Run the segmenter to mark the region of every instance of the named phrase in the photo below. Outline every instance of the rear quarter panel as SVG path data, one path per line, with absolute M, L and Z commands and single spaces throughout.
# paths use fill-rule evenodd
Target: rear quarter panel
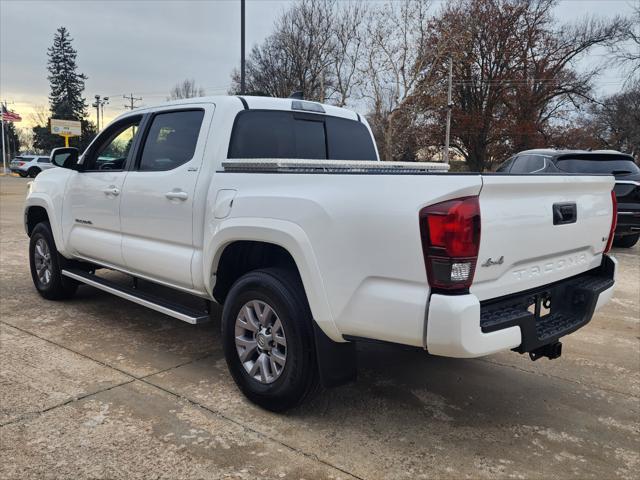
M 215 269 L 216 251 L 233 240 L 252 239 L 252 225 L 259 219 L 262 231 L 271 223 L 274 230 L 280 229 L 283 222 L 295 225 L 306 239 L 301 245 L 305 252 L 297 261 L 314 317 L 321 327 L 328 325 L 342 334 L 371 338 L 419 346 L 423 345 L 424 323 L 429 292 L 419 232 L 418 215 L 421 208 L 432 203 L 458 197 L 478 194 L 481 184 L 480 175 L 356 175 L 225 173 L 217 172 L 215 176 L 215 188 L 238 190 L 228 219 L 217 220 L 209 213 L 207 221 L 212 236 L 205 246 L 204 261 Z M 244 222 L 247 227 L 235 237 L 222 234 L 230 224 L 236 228 Z M 336 340 L 341 339 L 326 328 L 325 332 Z M 214 191 L 208 198 L 215 198 Z

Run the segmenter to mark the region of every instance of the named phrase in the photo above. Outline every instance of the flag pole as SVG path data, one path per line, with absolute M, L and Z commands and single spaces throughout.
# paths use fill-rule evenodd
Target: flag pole
M 5 121 L 3 117 L 1 121 L 2 125 L 2 148 L 3 168 L 3 174 L 6 174 L 6 164 L 5 143 L 5 133 L 4 129 Z

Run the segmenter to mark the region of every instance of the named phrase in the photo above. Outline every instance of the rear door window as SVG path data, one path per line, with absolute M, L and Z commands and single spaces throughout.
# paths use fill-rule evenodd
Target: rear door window
M 281 111 L 246 110 L 238 114 L 234 126 L 229 147 L 228 158 L 266 158 L 299 159 L 377 160 L 372 139 L 367 129 L 362 123 L 351 120 L 315 114 Z
M 500 165 L 499 166 L 496 170 L 497 173 L 504 173 L 508 172 L 511 166 L 514 159 L 514 157 L 511 157 Z
M 509 173 L 532 173 L 544 170 L 545 164 L 545 160 L 543 156 L 537 155 L 519 155 L 516 159 Z
M 193 158 L 204 114 L 204 110 L 192 110 L 175 112 L 159 113 L 154 116 L 145 139 L 139 166 L 139 171 L 165 171 L 174 169 L 188 162 Z
M 39 157 L 38 159 L 38 163 L 50 163 L 50 158 L 48 157 Z

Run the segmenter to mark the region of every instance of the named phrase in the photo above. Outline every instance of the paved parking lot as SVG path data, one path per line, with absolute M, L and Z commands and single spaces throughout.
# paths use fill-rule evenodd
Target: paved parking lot
M 562 359 L 533 361 L 511 352 L 471 361 L 431 357 L 419 351 L 377 346 L 359 347 L 360 378 L 356 384 L 324 392 L 310 404 L 282 416 L 257 409 L 240 395 L 227 372 L 216 323 L 194 327 L 84 286 L 73 300 L 63 303 L 45 301 L 36 294 L 28 272 L 27 239 L 22 227 L 22 206 L 27 180 L 0 176 L 1 307 L 0 334 L 0 478 L 9 478 L 306 478 L 418 479 L 423 478 L 636 478 L 640 469 L 640 248 L 616 251 L 620 269 L 615 298 L 587 327 L 565 339 Z

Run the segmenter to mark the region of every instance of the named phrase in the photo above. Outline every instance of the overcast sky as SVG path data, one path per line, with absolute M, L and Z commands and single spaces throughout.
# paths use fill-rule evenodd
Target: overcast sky
M 152 104 L 164 101 L 173 85 L 185 78 L 194 78 L 209 95 L 224 94 L 229 87 L 231 71 L 239 64 L 239 32 L 240 0 L 67 0 L 63 1 L 21 0 L 0 0 L 0 97 L 14 103 L 9 106 L 20 113 L 26 121 L 22 126 L 28 125 L 28 118 L 34 107 L 47 104 L 48 86 L 46 66 L 46 52 L 58 27 L 64 25 L 70 31 L 78 56 L 79 71 L 88 75 L 85 94 L 90 104 L 95 93 L 112 99 L 105 111 L 105 117 L 112 118 L 123 111 L 123 93 L 143 97 L 143 104 Z M 268 35 L 276 18 L 293 0 L 247 0 L 247 51 Z M 602 16 L 630 13 L 633 0 L 562 0 L 556 11 L 559 21 L 568 22 L 587 14 Z M 597 81 L 597 88 L 604 93 L 613 93 L 619 90 L 623 81 L 621 72 L 611 69 Z M 584 62 L 600 61 L 604 52 L 599 50 Z M 95 119 L 95 110 L 90 110 L 91 119 Z

